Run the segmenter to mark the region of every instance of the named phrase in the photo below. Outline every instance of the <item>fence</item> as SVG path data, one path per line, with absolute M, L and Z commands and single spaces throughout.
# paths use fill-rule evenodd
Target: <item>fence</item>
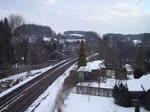
M 112 89 L 105 88 L 101 88 L 89 87 L 80 86 L 76 86 L 74 90 L 72 92 L 79 94 L 91 95 L 95 96 L 99 96 L 112 97 Z

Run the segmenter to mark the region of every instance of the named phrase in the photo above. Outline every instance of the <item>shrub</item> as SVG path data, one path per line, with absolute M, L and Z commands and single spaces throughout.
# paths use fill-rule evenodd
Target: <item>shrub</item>
M 140 107 L 138 102 L 135 106 L 135 112 L 140 112 Z
M 130 94 L 126 85 L 125 87 L 121 82 L 119 85 L 115 85 L 113 89 L 113 95 L 115 102 L 116 103 L 121 106 L 126 107 L 130 107 L 131 105 L 131 99 Z

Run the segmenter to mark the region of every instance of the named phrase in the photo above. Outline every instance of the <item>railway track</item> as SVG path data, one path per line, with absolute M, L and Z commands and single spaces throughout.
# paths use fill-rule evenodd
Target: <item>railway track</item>
M 47 71 L 35 78 L 31 80 L 27 83 L 21 86 L 7 94 L 0 98 L 0 112 L 22 112 L 26 110 L 39 96 L 40 95 L 51 85 L 54 81 L 66 71 L 68 67 L 75 63 L 78 60 L 76 59 L 69 59 L 59 64 Z

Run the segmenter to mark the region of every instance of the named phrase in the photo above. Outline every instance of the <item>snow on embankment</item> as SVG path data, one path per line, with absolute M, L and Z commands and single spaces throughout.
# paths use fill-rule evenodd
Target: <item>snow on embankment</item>
M 50 85 L 46 91 L 40 96 L 39 97 L 34 103 L 33 101 L 33 104 L 24 112 L 32 112 L 34 109 L 34 112 L 51 112 L 55 107 L 55 101 L 57 97 L 58 94 L 62 88 L 64 81 L 69 75 L 71 70 L 75 69 L 76 67 L 75 63 L 74 65 L 73 65 L 68 69 L 66 70 L 64 74 L 61 75 L 58 79 L 54 81 L 52 85 Z
M 0 93 L 1 91 L 0 96 L 1 97 L 5 95 L 15 89 L 24 84 L 28 82 L 34 78 L 38 76 L 51 68 L 52 68 L 52 66 L 48 66 L 50 67 L 46 67 L 41 69 L 36 70 L 32 70 L 31 73 L 25 72 L 21 73 L 11 76 L 10 76 L 7 78 L 1 79 L 0 82 Z
M 66 60 L 62 61 L 59 63 L 53 66 L 46 67 L 41 69 L 35 70 L 31 70 L 31 73 L 25 72 L 13 75 L 6 78 L 0 79 L 0 97 L 1 97 L 7 94 L 17 88 L 33 79 L 47 71 L 53 67 L 65 61 Z

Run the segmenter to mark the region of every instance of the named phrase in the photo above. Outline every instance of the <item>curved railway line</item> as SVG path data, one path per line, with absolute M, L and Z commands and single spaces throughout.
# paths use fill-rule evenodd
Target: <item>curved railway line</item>
M 0 112 L 22 112 L 26 110 L 43 92 L 60 76 L 66 71 L 68 67 L 69 67 L 77 61 L 77 58 L 73 59 L 69 59 L 59 64 L 58 64 L 49 70 L 40 75 L 14 90 L 0 98 Z

